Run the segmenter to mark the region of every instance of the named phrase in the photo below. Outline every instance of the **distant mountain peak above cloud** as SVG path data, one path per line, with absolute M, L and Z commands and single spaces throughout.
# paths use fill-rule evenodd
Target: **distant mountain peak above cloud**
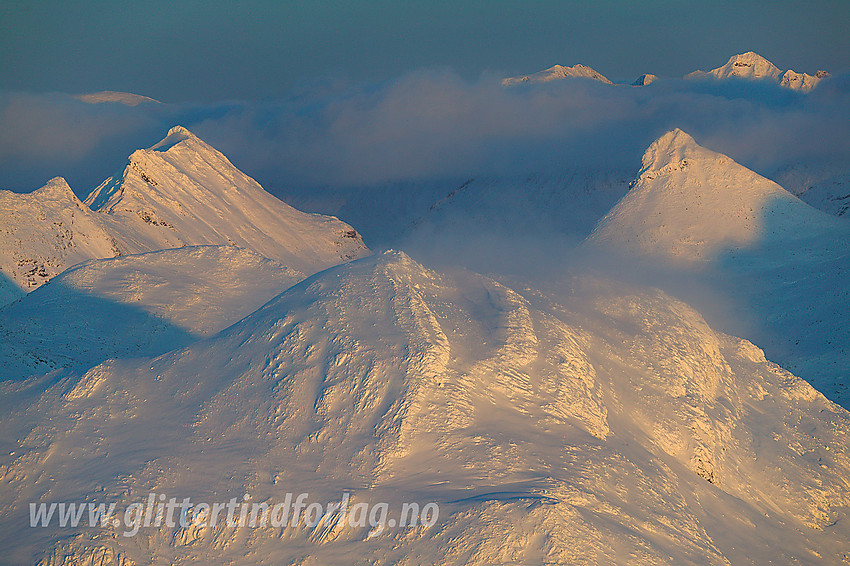
M 789 70 L 784 72 L 768 60 L 754 52 L 750 51 L 745 53 L 732 56 L 725 65 L 707 72 L 697 70 L 689 74 L 685 78 L 694 79 L 711 77 L 720 80 L 732 78 L 738 78 L 754 80 L 767 80 L 779 83 L 783 87 L 804 92 L 810 91 L 824 78 L 830 76 L 827 71 L 818 71 L 815 76 Z
M 754 52 L 750 51 L 745 53 L 732 56 L 725 65 L 709 72 L 709 73 L 717 78 L 722 79 L 732 77 L 752 78 L 754 79 L 767 78 L 778 79 L 782 71 L 768 60 Z
M 608 84 L 614 84 L 609 79 L 590 67 L 581 64 L 577 64 L 571 67 L 556 65 L 545 70 L 533 74 L 506 78 L 502 80 L 502 86 L 513 86 L 524 83 L 537 83 L 548 82 L 568 78 L 590 78 Z

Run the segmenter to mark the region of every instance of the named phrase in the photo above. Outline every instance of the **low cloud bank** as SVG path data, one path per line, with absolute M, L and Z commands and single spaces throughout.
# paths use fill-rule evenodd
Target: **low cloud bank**
M 64 175 L 81 195 L 121 167 L 130 151 L 156 143 L 173 124 L 182 123 L 230 157 L 235 164 L 272 189 L 297 189 L 320 185 L 343 186 L 476 175 L 515 175 L 581 167 L 638 168 L 641 154 L 656 137 L 676 126 L 688 131 L 701 143 L 769 176 L 776 168 L 807 160 L 850 161 L 850 76 L 832 77 L 807 96 L 772 85 L 740 81 L 727 82 L 662 80 L 647 87 L 611 86 L 589 80 L 570 80 L 505 89 L 491 75 L 470 83 L 447 70 L 426 70 L 373 86 L 327 83 L 303 86 L 285 100 L 194 105 L 146 104 L 130 107 L 116 103 L 88 104 L 62 94 L 0 93 L 0 187 L 21 192 L 33 190 L 55 175 Z

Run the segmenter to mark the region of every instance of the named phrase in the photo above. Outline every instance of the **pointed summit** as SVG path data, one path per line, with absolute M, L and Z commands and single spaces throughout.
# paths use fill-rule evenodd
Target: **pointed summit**
M 76 203 L 80 202 L 64 177 L 58 176 L 51 179 L 42 187 L 33 192 L 33 196 L 38 195 L 39 198 L 46 199 L 66 201 L 70 201 Z
M 191 139 L 201 141 L 195 135 L 186 128 L 178 125 L 170 128 L 165 138 L 150 148 L 152 150 L 163 151 L 167 151 L 172 147 L 181 142 Z
M 588 239 L 588 243 L 612 246 L 623 251 L 686 262 L 703 262 L 712 260 L 724 253 L 759 244 L 787 241 L 834 227 L 839 221 L 807 205 L 773 182 L 740 165 L 728 157 L 698 145 L 691 136 L 678 128 L 662 136 L 649 147 L 643 157 L 643 168 L 628 194 L 602 219 Z
M 698 153 L 704 149 L 697 144 L 693 137 L 679 128 L 675 128 L 663 135 L 650 145 L 642 157 L 642 164 L 643 170 L 659 170 L 671 163 L 681 162 L 686 156 Z
M 256 181 L 239 170 L 220 152 L 181 126 L 174 126 L 161 141 L 148 148 L 133 152 L 122 172 L 106 180 L 87 197 L 85 204 L 104 215 L 123 253 L 135 253 L 194 245 L 232 245 L 249 249 L 307 274 L 369 253 L 357 231 L 335 218 L 303 213 L 282 202 L 264 190 Z

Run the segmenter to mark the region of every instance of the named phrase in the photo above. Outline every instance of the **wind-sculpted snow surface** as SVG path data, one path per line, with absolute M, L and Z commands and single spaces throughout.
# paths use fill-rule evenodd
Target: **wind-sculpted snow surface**
M 296 285 L 220 334 L 155 358 L 105 362 L 83 374 L 4 385 L 4 437 L 13 440 L 1 469 L 3 554 L 22 563 L 82 564 L 99 557 L 103 563 L 362 564 L 690 564 L 839 563 L 850 539 L 843 510 L 850 501 L 850 416 L 803 381 L 767 361 L 753 344 L 713 331 L 696 311 L 658 291 L 645 292 L 590 277 L 572 278 L 569 293 L 545 293 L 468 272 L 440 273 L 424 268 L 401 252 L 390 252 L 327 270 Z M 305 524 L 259 527 L 203 526 L 143 528 L 133 537 L 123 537 L 123 527 L 60 529 L 27 527 L 28 502 L 103 500 L 126 505 L 156 492 L 197 501 L 224 501 L 250 493 L 253 502 L 282 502 L 287 492 L 309 493 L 311 501 L 336 501 L 347 491 L 355 502 L 438 502 L 440 519 L 431 527 L 371 529 L 331 518 L 310 528 Z

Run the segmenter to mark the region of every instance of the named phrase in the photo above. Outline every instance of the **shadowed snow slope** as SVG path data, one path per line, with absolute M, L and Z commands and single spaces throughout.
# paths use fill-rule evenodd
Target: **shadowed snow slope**
M 105 181 L 88 196 L 85 202 L 94 210 L 102 213 L 123 252 L 132 253 L 191 245 L 233 245 L 247 248 L 306 273 L 312 273 L 335 264 L 366 255 L 368 251 L 357 233 L 348 225 L 332 217 L 303 213 L 283 203 L 267 192 L 254 180 L 240 171 L 222 154 L 183 128 L 178 126 L 171 129 L 166 138 L 149 149 L 133 152 L 122 174 Z
M 329 269 L 295 286 L 220 334 L 156 358 L 105 362 L 82 375 L 4 384 L 2 430 L 11 443 L 0 469 L 2 516 L 0 550 L 11 562 L 76 565 L 98 556 L 114 563 L 369 564 L 738 564 L 838 562 L 850 540 L 847 522 L 850 416 L 801 380 L 769 362 L 753 344 L 713 331 L 693 309 L 659 292 L 639 292 L 599 280 L 575 279 L 572 293 L 557 297 L 515 288 L 469 272 L 442 274 L 426 269 L 401 253 L 392 252 Z M 439 502 L 441 512 L 435 526 L 378 530 L 329 519 L 314 526 L 239 528 L 226 525 L 144 528 L 132 539 L 113 526 L 66 530 L 28 527 L 28 502 L 102 500 L 125 505 L 146 499 L 150 492 L 214 503 L 249 493 L 253 502 L 283 503 L 287 492 L 308 492 L 313 502 L 337 501 L 346 490 L 354 502 L 387 502 L 394 518 L 403 502 Z
M 659 78 L 653 74 L 643 74 L 634 81 L 631 86 L 647 86 L 655 81 Z
M 108 358 L 160 354 L 206 335 L 211 335 L 241 319 L 284 290 L 304 278 L 304 274 L 247 250 L 226 245 L 181 248 L 101 260 L 91 260 L 71 268 L 17 302 L 0 309 L 0 331 L 6 339 L 0 346 L 0 375 L 4 379 L 16 379 L 62 367 L 90 367 Z

